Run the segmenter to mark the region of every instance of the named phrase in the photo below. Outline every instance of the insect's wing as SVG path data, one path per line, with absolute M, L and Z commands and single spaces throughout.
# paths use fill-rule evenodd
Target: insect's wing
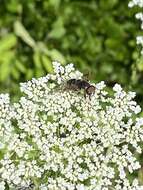
M 83 80 L 88 81 L 90 80 L 88 79 L 93 79 L 93 71 L 89 70 L 88 71 L 86 69 L 86 71 L 82 73 L 84 73 L 83 76 Z
M 84 73 L 82 78 L 84 79 L 82 80 L 89 81 L 90 73 L 89 71 L 85 71 L 87 72 L 82 72 Z

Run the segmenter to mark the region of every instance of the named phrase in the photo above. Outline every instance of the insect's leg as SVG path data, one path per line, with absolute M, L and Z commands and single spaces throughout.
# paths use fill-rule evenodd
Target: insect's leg
M 89 96 L 89 100 L 91 100 L 91 93 Z
M 84 97 L 86 100 L 86 90 L 84 90 Z

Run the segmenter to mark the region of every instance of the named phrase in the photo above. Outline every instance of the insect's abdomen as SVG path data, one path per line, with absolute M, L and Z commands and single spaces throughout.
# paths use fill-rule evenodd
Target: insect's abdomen
M 80 89 L 85 89 L 89 87 L 90 85 L 87 81 L 79 79 L 71 79 L 67 81 L 68 86 Z
M 70 85 L 75 84 L 76 80 L 77 79 L 71 79 L 67 81 L 67 84 Z
M 75 79 L 71 79 L 67 81 L 67 85 L 69 89 L 78 90 L 79 88 L 78 83 L 77 85 L 77 80 Z

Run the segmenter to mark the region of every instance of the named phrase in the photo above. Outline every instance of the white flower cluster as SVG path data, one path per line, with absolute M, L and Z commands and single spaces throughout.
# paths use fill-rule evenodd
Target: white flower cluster
M 143 0 L 131 0 L 128 5 L 131 9 L 133 6 L 138 6 L 142 8 L 143 6 Z
M 24 190 L 28 189 L 49 190 L 143 190 L 143 186 L 140 186 L 137 179 L 129 179 L 130 174 L 133 173 L 140 168 L 140 164 L 137 159 L 137 155 L 141 153 L 141 149 L 140 144 L 143 139 L 143 118 L 137 118 L 136 115 L 142 110 L 133 99 L 136 94 L 132 92 L 126 93 L 118 83 L 113 88 L 113 95 L 109 94 L 103 81 L 97 84 L 91 84 L 95 86 L 95 93 L 89 98 L 84 96 L 82 90 L 76 91 L 68 89 L 66 84 L 67 80 L 74 78 L 77 79 L 82 79 L 82 73 L 74 69 L 73 63 L 63 67 L 59 62 L 53 62 L 54 73 L 41 78 L 32 80 L 21 84 L 21 90 L 25 95 L 16 103 L 10 104 L 8 95 L 0 95 L 0 189 L 3 190 L 8 187 L 12 190 Z
M 139 6 L 137 7 L 143 8 L 143 0 L 131 0 L 128 5 L 130 8 L 134 7 L 135 6 Z M 136 19 L 137 19 L 141 21 L 141 28 L 143 31 L 143 12 L 140 12 L 135 15 Z M 136 40 L 138 45 L 141 45 L 142 47 L 141 54 L 143 54 L 143 36 L 137 36 Z

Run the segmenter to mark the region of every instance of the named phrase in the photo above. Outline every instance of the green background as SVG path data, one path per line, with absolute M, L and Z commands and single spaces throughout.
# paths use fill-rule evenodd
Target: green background
M 96 82 L 103 80 L 107 83 L 108 87 L 112 87 L 115 83 L 119 83 L 127 90 L 132 90 L 137 92 L 136 100 L 143 108 L 143 62 L 140 56 L 140 47 L 137 47 L 136 42 L 136 36 L 141 34 L 140 23 L 133 17 L 138 10 L 137 8 L 129 9 L 128 6 L 128 0 L 120 1 L 122 0 L 0 0 L 0 92 L 9 92 L 13 100 L 17 99 L 20 96 L 19 83 L 25 81 L 32 79 L 32 77 L 38 77 L 46 75 L 48 72 L 52 72 L 52 67 L 51 60 L 59 60 L 63 65 L 71 62 L 75 63 L 76 67 L 83 72 L 91 73 L 90 79 Z M 139 175 L 139 179 L 143 182 L 143 173 L 141 168 Z
M 51 60 L 58 60 L 65 64 L 71 62 L 75 63 L 76 67 L 80 69 L 81 71 L 90 73 L 90 79 L 96 82 L 103 80 L 110 86 L 117 82 L 121 84 L 128 89 L 132 89 L 138 93 L 137 101 L 141 102 L 143 93 L 142 80 L 143 63 L 139 57 L 140 48 L 136 46 L 136 36 L 141 33 L 140 30 L 139 23 L 135 20 L 134 15 L 137 11 L 137 9 L 128 9 L 128 0 L 124 0 L 124 2 L 117 0 L 34 0 L 0 0 L 1 5 L 0 8 L 0 88 L 1 92 L 9 92 L 13 98 L 19 95 L 19 82 L 25 81 L 30 79 L 33 77 L 40 77 L 52 71 Z

